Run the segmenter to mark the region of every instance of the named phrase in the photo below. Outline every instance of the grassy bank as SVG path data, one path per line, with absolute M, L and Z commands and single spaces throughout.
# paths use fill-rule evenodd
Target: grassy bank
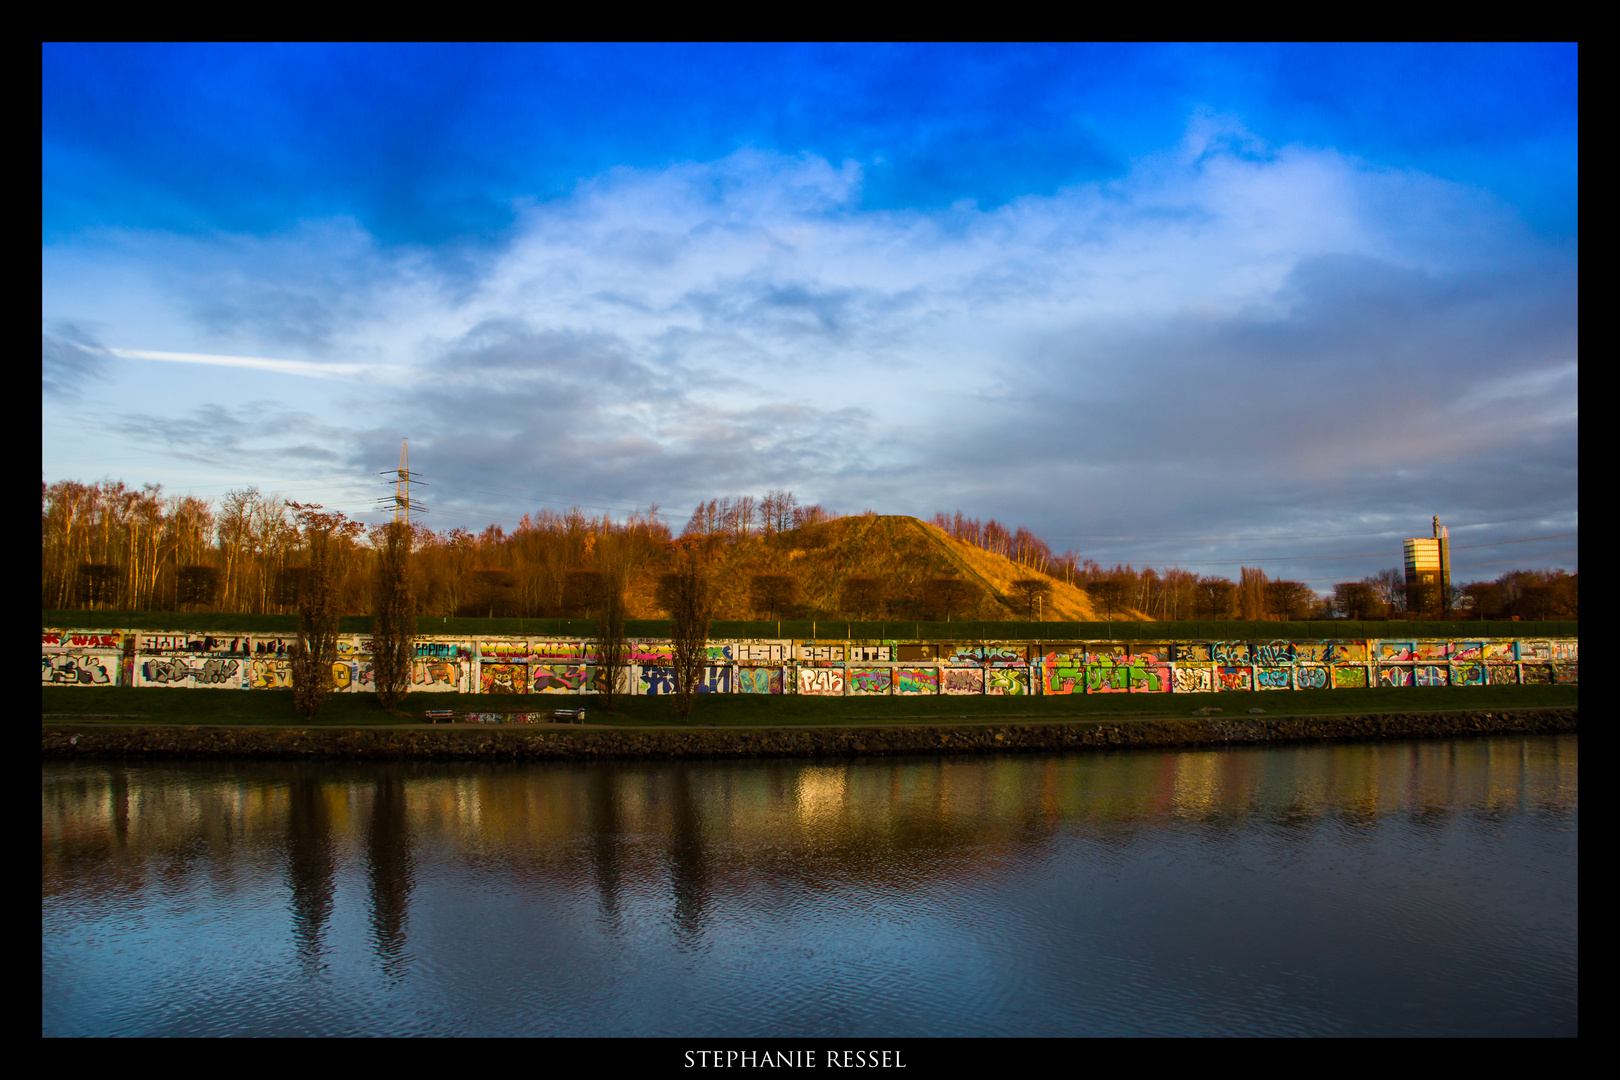
M 1203 707 L 1218 708 L 1224 717 L 1245 717 L 1256 707 L 1269 716 L 1399 713 L 1578 706 L 1578 686 L 1496 686 L 1492 687 L 1389 688 L 1164 695 L 1090 695 L 1027 697 L 915 697 L 827 698 L 807 696 L 700 695 L 692 714 L 692 723 L 728 727 L 798 726 L 834 724 L 933 724 L 972 721 L 1184 717 Z M 280 725 L 305 723 L 294 710 L 290 691 L 235 691 L 102 687 L 42 687 L 44 719 L 98 716 L 111 723 Z M 370 725 L 424 722 L 427 709 L 488 712 L 517 712 L 584 707 L 592 724 L 669 726 L 677 724 L 671 697 L 624 698 L 617 714 L 605 714 L 592 696 L 419 694 L 410 696 L 398 712 L 381 710 L 372 694 L 334 694 L 313 724 L 319 726 Z

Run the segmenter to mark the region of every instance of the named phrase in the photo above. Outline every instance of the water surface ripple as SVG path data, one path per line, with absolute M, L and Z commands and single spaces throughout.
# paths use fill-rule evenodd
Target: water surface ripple
M 1140 1034 L 1578 1034 L 1578 736 L 1315 747 L 871 760 L 556 764 L 44 763 L 42 767 L 42 1032 L 48 1035 L 495 1035 L 866 1036 Z

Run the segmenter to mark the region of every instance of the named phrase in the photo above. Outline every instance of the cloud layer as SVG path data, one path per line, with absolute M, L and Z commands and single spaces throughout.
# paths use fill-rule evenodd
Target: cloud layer
M 1011 519 L 1102 561 L 1219 561 L 1265 551 L 1189 542 L 1108 547 L 1097 535 L 1292 534 L 1420 529 L 1435 512 L 1460 523 L 1555 513 L 1578 506 L 1577 251 L 1539 238 L 1489 193 L 1312 147 L 1270 147 L 1230 119 L 1198 115 L 1181 142 L 1113 179 L 980 208 L 864 209 L 864 165 L 748 150 L 710 161 L 604 172 L 563 198 L 515 205 L 515 228 L 499 247 L 461 252 L 382 244 L 351 219 L 316 220 L 268 237 L 104 231 L 46 249 L 45 414 L 87 381 L 115 385 L 137 367 L 148 390 L 100 400 L 110 431 L 155 453 L 174 444 L 236 446 L 368 471 L 389 466 L 405 433 L 418 469 L 459 482 L 681 509 L 708 495 L 782 487 L 842 509 L 923 514 L 946 508 Z M 198 364 L 281 358 L 252 387 L 225 392 L 226 377 L 177 397 L 157 353 L 186 353 Z M 477 495 L 466 523 L 513 517 L 545 500 Z M 352 380 L 312 396 L 310 373 Z M 1301 554 L 1365 549 L 1331 538 Z

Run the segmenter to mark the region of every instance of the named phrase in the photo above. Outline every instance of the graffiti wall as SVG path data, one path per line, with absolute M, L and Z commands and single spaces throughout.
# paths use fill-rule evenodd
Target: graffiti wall
M 946 694 L 999 696 L 1095 693 L 1206 693 L 1229 690 L 1300 691 L 1388 686 L 1435 687 L 1578 683 L 1577 639 L 1434 639 L 1047 643 L 764 640 L 710 641 L 699 692 L 839 696 Z M 292 636 L 71 629 L 43 630 L 41 679 L 44 686 L 126 686 L 198 689 L 286 689 L 292 684 L 288 656 L 297 643 Z M 436 635 L 416 640 L 410 687 L 415 692 L 578 695 L 597 692 L 600 677 L 594 641 L 485 636 L 475 640 Z M 666 640 L 636 640 L 630 644 L 622 691 L 649 696 L 674 692 L 672 649 Z M 362 634 L 341 636 L 332 673 L 335 691 L 374 692 L 370 639 Z
M 845 689 L 845 673 L 842 668 L 824 667 L 800 667 L 797 672 L 797 691 L 802 694 L 843 696 Z
M 1205 693 L 1214 692 L 1216 688 L 1215 669 L 1211 664 L 1181 664 L 1177 663 L 1173 675 L 1173 693 Z
M 892 691 L 892 669 L 887 667 L 863 667 L 849 669 L 847 680 L 848 691 L 850 695 L 870 696 L 875 695 L 889 695 Z
M 938 695 L 940 684 L 938 667 L 919 668 L 915 667 L 898 667 L 893 669 L 895 693 L 906 695 Z
M 1014 695 L 1025 695 L 1030 693 L 1028 672 L 1024 669 L 1006 667 L 990 668 L 986 674 L 985 693 L 989 695 L 1009 696 Z
M 61 630 L 47 629 L 42 632 L 42 685 L 61 686 L 111 686 L 126 683 L 123 673 L 123 634 L 115 630 Z
M 739 693 L 760 694 L 783 694 L 783 673 L 781 667 L 765 668 L 754 668 L 742 667 L 737 670 L 737 689 Z

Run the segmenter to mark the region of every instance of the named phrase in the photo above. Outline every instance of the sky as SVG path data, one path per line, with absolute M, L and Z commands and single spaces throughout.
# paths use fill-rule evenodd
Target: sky
M 1235 578 L 1241 565 L 1328 588 L 1400 563 L 1400 538 L 1428 535 L 1435 514 L 1452 530 L 1454 581 L 1483 580 L 1520 567 L 1578 569 L 1578 60 L 1575 46 L 560 46 L 44 46 L 42 66 L 42 479 L 114 479 L 212 498 L 248 485 L 368 519 L 407 437 L 431 527 L 483 529 L 546 508 L 623 515 L 657 505 L 677 532 L 699 500 L 784 489 L 839 511 L 994 517 L 1103 564 L 1172 566 Z

